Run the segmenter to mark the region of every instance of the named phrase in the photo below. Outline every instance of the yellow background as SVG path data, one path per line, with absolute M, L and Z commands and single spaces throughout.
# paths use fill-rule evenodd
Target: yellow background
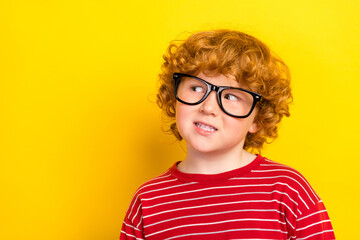
M 276 0 L 180 0 L 136 1 L 94 0 L 42 1 L 0 0 L 0 7 L 0 204 L 0 240 L 35 239 L 66 239 L 89 240 L 118 239 L 123 218 L 134 191 L 143 182 L 163 172 L 176 161 L 184 157 L 183 145 L 161 131 L 162 124 L 159 110 L 154 102 L 162 55 L 170 41 L 185 31 L 194 31 L 215 28 L 234 28 L 256 36 L 269 45 L 291 68 L 295 101 L 291 108 L 292 116 L 282 122 L 279 139 L 264 148 L 263 155 L 296 168 L 307 178 L 326 204 L 338 239 L 358 239 L 359 195 L 359 122 L 360 28 L 360 4 L 358 0 L 326 1 L 304 0 L 300 1 Z

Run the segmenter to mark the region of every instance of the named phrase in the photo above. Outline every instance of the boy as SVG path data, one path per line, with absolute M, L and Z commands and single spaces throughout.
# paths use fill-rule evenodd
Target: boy
M 335 238 L 327 212 L 321 200 L 301 174 L 295 170 L 249 152 L 260 151 L 264 143 L 277 137 L 277 126 L 283 116 L 289 116 L 288 106 L 292 99 L 289 70 L 286 65 L 278 58 L 271 53 L 267 46 L 255 38 L 244 33 L 227 30 L 217 30 L 196 33 L 183 42 L 174 42 L 169 46 L 160 75 L 161 85 L 158 95 L 158 104 L 165 114 L 172 122 L 169 129 L 179 140 L 184 139 L 187 147 L 187 157 L 182 161 L 176 163 L 162 175 L 147 182 L 138 189 L 133 198 L 126 215 L 121 232 L 120 239 L 180 239 L 331 239 Z

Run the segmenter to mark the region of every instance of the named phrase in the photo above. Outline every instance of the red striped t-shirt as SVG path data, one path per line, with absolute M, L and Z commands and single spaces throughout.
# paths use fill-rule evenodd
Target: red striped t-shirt
M 240 239 L 336 239 L 326 210 L 322 201 L 302 175 L 292 168 L 272 161 L 259 155 L 250 164 L 241 168 L 226 172 L 212 175 L 198 174 L 187 174 L 179 171 L 176 164 L 163 174 L 143 184 L 136 192 L 127 211 L 120 236 L 120 240 L 135 239 L 160 240 L 171 239 L 179 240 Z

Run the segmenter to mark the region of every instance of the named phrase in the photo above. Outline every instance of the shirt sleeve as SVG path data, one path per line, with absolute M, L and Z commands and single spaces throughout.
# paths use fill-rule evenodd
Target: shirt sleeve
M 120 240 L 141 240 L 145 239 L 143 228 L 142 219 L 143 221 L 142 206 L 141 201 L 138 194 L 135 194 L 128 209 L 123 223 L 122 228 L 120 235 Z
M 310 240 L 328 240 L 335 239 L 334 232 L 328 214 L 324 205 L 322 201 L 320 200 L 307 211 L 302 214 L 296 221 L 296 239 L 299 240 L 305 239 Z
M 123 224 L 120 236 L 120 240 L 144 240 L 145 238 L 143 234 L 143 231 L 135 226 L 134 225 L 130 220 L 126 217 L 123 223 Z

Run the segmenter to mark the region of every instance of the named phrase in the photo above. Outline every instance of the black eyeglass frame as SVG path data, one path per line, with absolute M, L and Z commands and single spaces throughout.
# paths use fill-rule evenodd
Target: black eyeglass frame
M 230 116 L 237 118 L 247 118 L 251 114 L 255 107 L 256 103 L 260 101 L 261 97 L 261 95 L 257 93 L 241 88 L 237 88 L 228 86 L 217 86 L 210 83 L 198 77 L 186 74 L 180 73 L 173 73 L 173 78 L 175 82 L 175 96 L 178 101 L 185 104 L 190 105 L 195 105 L 199 104 L 205 100 L 209 95 L 211 91 L 215 91 L 217 95 L 217 101 L 219 105 L 223 112 Z M 221 99 L 221 95 L 223 90 L 225 90 L 226 89 L 235 89 L 246 92 L 252 95 L 253 99 L 253 103 L 250 110 L 248 114 L 243 116 L 239 116 L 231 114 L 225 110 L 222 104 Z M 193 103 L 189 103 L 182 100 L 178 97 L 177 92 L 181 77 L 188 77 L 196 79 L 204 83 L 207 87 L 206 92 L 202 98 L 197 102 Z

